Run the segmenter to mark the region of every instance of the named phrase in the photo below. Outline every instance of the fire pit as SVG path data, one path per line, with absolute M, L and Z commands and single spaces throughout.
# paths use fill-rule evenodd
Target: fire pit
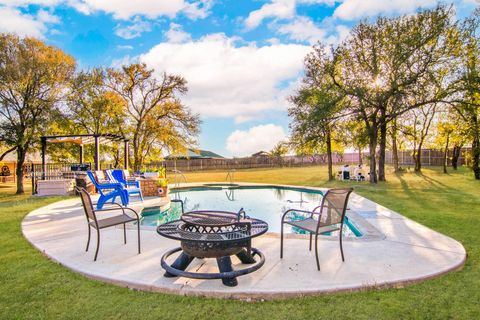
M 162 256 L 161 265 L 166 271 L 164 277 L 174 277 L 179 276 L 200 279 L 222 279 L 223 285 L 234 286 L 238 284 L 236 277 L 253 272 L 262 267 L 265 261 L 264 255 L 257 249 L 251 247 L 251 239 L 265 233 L 268 229 L 268 224 L 261 220 L 247 217 L 242 209 L 238 212 L 213 211 L 194 211 L 183 214 L 180 220 L 171 221 L 158 227 L 157 231 L 161 236 L 181 241 L 181 247 L 169 251 Z M 216 258 L 219 269 L 219 273 L 211 273 L 189 272 L 185 270 L 194 258 Z M 238 270 L 233 270 L 231 256 L 236 255 L 243 264 L 253 264 L 252 266 Z M 172 265 L 166 264 L 166 259 L 173 254 L 180 251 L 181 253 Z M 259 256 L 259 262 L 255 260 L 254 255 Z

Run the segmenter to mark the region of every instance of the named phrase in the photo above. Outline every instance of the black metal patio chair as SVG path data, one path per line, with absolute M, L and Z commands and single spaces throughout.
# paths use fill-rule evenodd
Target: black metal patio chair
M 138 241 L 138 253 L 141 254 L 140 245 L 140 218 L 136 211 L 130 208 L 122 206 L 116 203 L 110 204 L 118 207 L 95 210 L 94 208 L 94 204 L 91 200 L 90 196 L 86 189 L 81 187 L 76 187 L 76 191 L 80 195 L 87 220 L 88 228 L 88 237 L 86 249 L 88 252 L 91 235 L 91 227 L 95 228 L 97 231 L 97 245 L 94 260 L 95 262 L 98 255 L 100 240 L 100 230 L 105 228 L 123 224 L 124 238 L 124 242 L 126 245 L 126 223 L 137 221 Z M 102 219 L 97 219 L 97 212 L 119 211 L 122 210 L 122 214 Z M 134 213 L 134 217 L 126 214 L 126 210 Z
M 354 188 L 343 188 L 339 189 L 331 189 L 326 192 L 322 200 L 321 205 L 315 208 L 311 211 L 292 209 L 287 210 L 282 216 L 281 229 L 281 235 L 280 258 L 283 258 L 283 249 L 284 223 L 306 231 L 310 234 L 309 245 L 309 250 L 312 251 L 312 238 L 315 234 L 315 250 L 317 269 L 320 270 L 320 266 L 318 252 L 318 235 L 332 232 L 339 231 L 339 239 L 342 261 L 345 261 L 344 256 L 342 242 L 342 234 L 345 216 L 349 197 Z M 306 218 L 299 220 L 287 220 L 289 212 L 300 212 L 306 214 Z

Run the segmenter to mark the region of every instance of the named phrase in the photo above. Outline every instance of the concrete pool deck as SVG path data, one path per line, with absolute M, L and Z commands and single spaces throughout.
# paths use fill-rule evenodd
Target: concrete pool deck
M 87 227 L 83 210 L 79 199 L 71 199 L 57 202 L 30 212 L 22 222 L 22 232 L 30 243 L 52 260 L 74 271 L 94 279 L 134 289 L 178 294 L 240 299 L 270 299 L 296 297 L 344 291 L 364 290 L 370 288 L 398 287 L 432 278 L 463 267 L 466 257 L 466 251 L 460 243 L 356 194 L 352 194 L 347 215 L 360 217 L 362 228 L 367 228 L 371 236 L 349 239 L 344 242 L 345 262 L 341 260 L 337 237 L 332 241 L 323 238 L 319 240 L 320 272 L 316 268 L 314 251 L 308 252 L 308 238 L 293 237 L 285 240 L 284 259 L 279 258 L 279 235 L 270 234 L 253 239 L 253 246 L 261 250 L 266 256 L 265 265 L 256 272 L 238 278 L 238 287 L 224 287 L 220 280 L 201 280 L 182 278 L 163 278 L 164 271 L 160 266 L 160 258 L 168 250 L 179 246 L 178 242 L 161 237 L 154 230 L 142 230 L 142 254 L 137 254 L 136 230 L 127 230 L 127 244 L 123 245 L 123 229 L 111 228 L 101 230 L 101 240 L 98 260 L 94 262 L 95 233 L 93 233 L 90 251 L 86 253 Z M 196 260 L 188 269 L 204 272 L 217 271 L 215 259 Z M 144 203 L 135 202 L 130 206 L 139 210 L 142 206 L 159 205 L 159 199 L 147 199 Z M 233 263 L 240 267 L 240 262 L 234 257 Z

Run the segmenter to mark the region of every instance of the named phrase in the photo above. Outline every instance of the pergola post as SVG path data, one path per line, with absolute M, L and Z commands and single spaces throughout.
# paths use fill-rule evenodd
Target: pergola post
M 82 144 L 80 144 L 79 147 L 79 163 L 82 164 L 83 164 L 84 160 L 84 148 Z
M 41 151 L 42 169 L 42 180 L 45 180 L 46 176 L 45 174 L 46 172 L 46 146 L 47 140 L 45 137 L 41 137 Z
M 129 166 L 129 140 L 124 140 L 124 169 L 127 170 L 128 170 Z
M 100 145 L 99 144 L 99 136 L 97 135 L 94 136 L 95 142 L 95 148 L 94 155 L 95 169 L 96 171 L 100 170 L 99 152 Z

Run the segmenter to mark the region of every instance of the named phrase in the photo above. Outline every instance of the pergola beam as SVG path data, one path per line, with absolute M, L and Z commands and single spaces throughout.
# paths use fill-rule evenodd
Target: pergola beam
M 46 146 L 48 142 L 53 143 L 74 143 L 79 145 L 79 156 L 80 164 L 83 164 L 84 160 L 83 153 L 84 149 L 83 145 L 95 143 L 95 152 L 94 156 L 95 166 L 94 165 L 95 170 L 100 170 L 100 159 L 99 155 L 100 151 L 100 145 L 103 139 L 110 142 L 124 141 L 124 163 L 125 169 L 128 169 L 129 140 L 120 135 L 112 134 L 73 134 L 71 135 L 57 135 L 43 136 L 41 137 L 42 151 L 42 178 L 45 179 L 46 165 L 45 158 L 46 160 Z

